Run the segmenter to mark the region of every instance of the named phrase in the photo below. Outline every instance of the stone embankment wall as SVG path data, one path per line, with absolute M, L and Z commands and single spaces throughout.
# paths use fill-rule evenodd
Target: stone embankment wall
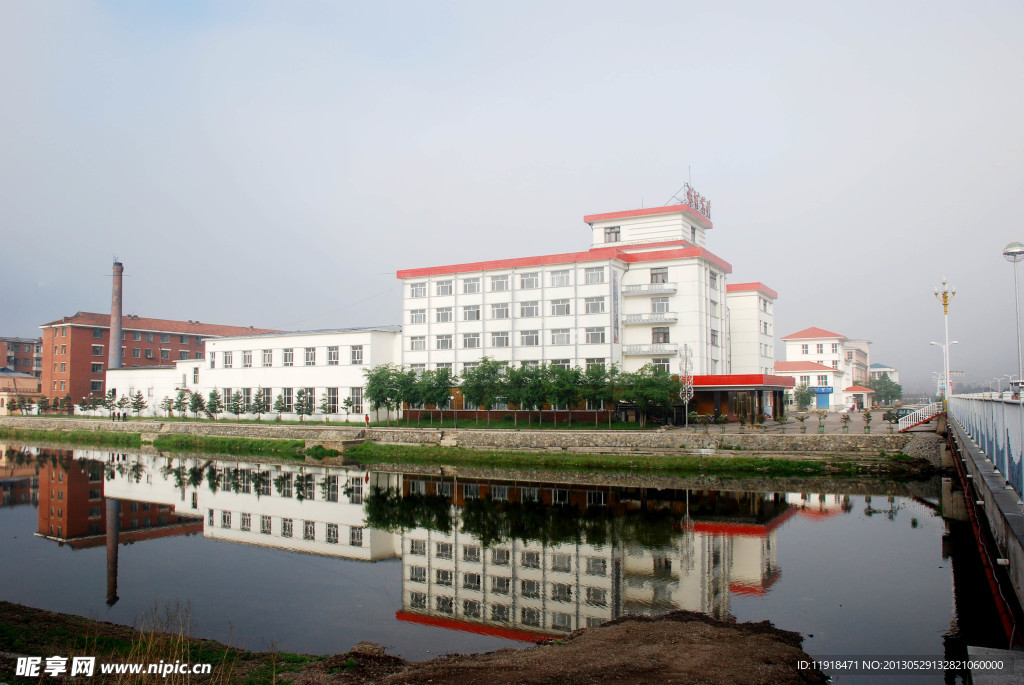
M 845 454 L 870 459 L 907 451 L 915 437 L 911 434 L 839 434 L 750 432 L 741 434 L 692 431 L 677 429 L 645 431 L 555 431 L 461 430 L 414 428 L 366 428 L 347 426 L 331 426 L 318 423 L 305 426 L 268 424 L 194 422 L 132 421 L 126 422 L 49 417 L 0 417 L 0 427 L 53 431 L 112 431 L 142 433 L 147 441 L 156 435 L 183 434 L 264 439 L 297 439 L 312 444 L 336 445 L 361 440 L 390 444 L 455 446 L 471 449 L 538 451 L 567 451 L 597 453 L 638 453 L 651 454 L 688 452 L 699 454 L 738 451 L 749 454 L 765 453 L 796 458 L 815 459 Z

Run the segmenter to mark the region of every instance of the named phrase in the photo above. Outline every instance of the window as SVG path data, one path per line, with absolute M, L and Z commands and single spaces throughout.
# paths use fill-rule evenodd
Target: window
M 569 493 L 568 489 L 558 488 L 560 489 L 552 489 L 552 504 L 569 504 Z
M 361 547 L 363 543 L 363 527 L 354 527 L 356 526 L 350 528 L 350 545 L 354 547 Z
M 523 318 L 539 317 L 540 311 L 539 302 L 535 301 L 528 301 L 526 302 L 522 302 L 520 306 L 520 317 Z
M 316 364 L 316 352 L 315 348 L 304 348 L 304 364 L 307 366 L 312 366 Z
M 536 487 L 522 487 L 520 491 L 520 498 L 522 502 L 535 502 L 539 501 L 539 489 Z
M 506 303 L 491 304 L 491 319 L 505 319 L 509 318 L 509 304 Z
M 535 608 L 523 607 L 521 611 L 521 624 L 528 626 L 540 626 L 540 611 Z
M 558 601 L 567 602 L 571 601 L 571 586 L 567 584 L 553 583 L 551 587 L 551 600 Z
M 556 299 L 551 301 L 551 313 L 553 316 L 568 315 L 570 314 L 570 304 L 568 299 Z
M 353 404 L 352 412 L 356 414 L 360 414 L 363 413 L 363 387 L 354 387 L 350 389 L 350 394 Z
M 410 606 L 414 609 L 426 609 L 427 605 L 427 594 L 416 592 L 410 592 Z
M 817 382 L 818 386 L 824 387 L 828 385 L 828 375 L 817 375 Z
M 463 279 L 463 290 L 464 294 L 475 294 L 480 292 L 480 278 L 469 278 Z
M 410 350 L 415 351 L 421 351 L 426 349 L 426 336 L 411 336 L 410 339 Z
M 570 344 L 570 333 L 569 329 L 551 329 L 551 344 L 556 345 L 566 345 Z
M 435 581 L 437 585 L 448 586 L 452 586 L 453 582 L 453 571 L 446 569 L 437 569 L 435 573 Z
M 652 344 L 662 344 L 671 342 L 670 341 L 669 327 L 652 327 Z
M 436 338 L 436 349 L 441 350 L 445 350 L 452 349 L 453 345 L 452 344 L 453 335 L 437 335 Z
M 141 349 L 139 348 L 133 348 L 132 351 L 132 357 L 135 358 L 140 358 L 141 356 Z M 211 362 L 212 364 L 212 360 L 211 358 Z
M 182 360 L 186 360 L 189 358 L 188 355 L 188 351 L 186 350 L 182 350 L 180 351 L 179 352 L 179 359 Z
M 315 522 L 311 521 L 303 521 L 303 539 L 312 541 L 315 540 Z
M 667 372 L 671 372 L 671 358 L 652 358 L 652 365 L 657 369 Z
M 607 559 L 594 557 L 591 557 L 586 559 L 586 574 L 590 575 L 605 576 L 607 575 Z
M 520 276 L 520 289 L 534 289 L 539 287 L 539 273 L 535 272 L 522 274 Z
M 283 366 L 289 367 L 294 365 L 294 354 L 293 349 L 289 348 L 283 350 Z
M 160 358 L 163 360 L 169 360 L 169 356 L 170 350 L 166 349 L 161 349 L 160 352 Z
M 523 551 L 521 565 L 525 568 L 540 568 L 540 554 L 536 551 Z
M 338 365 L 340 360 L 339 350 L 338 346 L 327 347 L 327 365 Z
M 510 562 L 510 553 L 508 549 L 504 548 L 492 548 L 491 560 L 492 564 L 507 566 Z
M 498 594 L 509 594 L 510 588 L 510 578 L 498 576 L 491 576 L 491 591 Z
M 99 345 L 92 345 L 92 356 L 103 356 L 103 347 Z
M 444 596 L 438 596 L 436 599 L 436 608 L 439 613 L 452 614 L 454 605 L 452 597 Z
M 508 605 L 498 604 L 491 605 L 491 620 L 501 622 L 510 622 L 510 610 Z
M 585 299 L 585 313 L 590 314 L 594 314 L 603 313 L 605 310 L 605 297 L 590 297 Z
M 472 348 L 480 348 L 480 334 L 463 334 L 463 348 L 471 349 Z
M 612 227 L 606 227 L 604 230 L 604 242 L 608 243 L 611 242 L 619 242 L 621 233 L 619 226 L 614 226 Z
M 492 276 L 490 282 L 490 290 L 493 292 L 505 291 L 509 290 L 509 278 L 506 274 L 501 276 Z
M 567 554 L 559 554 L 557 553 L 552 555 L 552 570 L 559 572 L 571 572 L 571 556 Z
M 477 573 L 463 573 L 463 589 L 480 591 L 481 587 L 481 576 Z
M 669 313 L 669 297 L 657 297 L 651 299 L 651 313 Z
M 479 619 L 481 616 L 481 605 L 479 601 L 465 599 L 463 602 L 463 616 L 467 618 L 472 618 Z
M 281 396 L 284 404 L 285 412 L 291 412 L 293 409 L 293 388 L 282 388 Z M 230 394 L 225 391 L 225 398 Z
M 338 524 L 332 523 L 328 523 L 326 529 L 326 542 L 332 544 L 338 544 L 339 540 L 339 528 Z
M 604 275 L 605 271 L 604 267 L 589 267 L 584 269 L 584 279 L 586 284 L 599 284 L 605 281 Z
M 651 269 L 650 280 L 651 283 L 668 283 L 668 267 L 656 267 Z
M 586 590 L 586 602 L 591 605 L 600 606 L 607 606 L 607 592 L 605 589 L 589 587 Z
M 816 345 L 816 351 L 819 355 L 824 353 L 824 344 L 820 343 Z
M 593 344 L 605 342 L 605 327 L 589 327 L 585 329 L 586 333 L 586 343 Z
M 436 309 L 436 321 L 439 323 L 445 323 L 453 321 L 453 307 L 442 307 Z
M 549 364 L 553 367 L 559 367 L 565 369 L 570 369 L 569 359 L 552 359 Z
M 426 297 L 426 283 L 424 282 L 410 284 L 410 298 L 419 298 Z
M 552 628 L 562 631 L 572 631 L 572 617 L 570 614 L 557 612 L 552 612 L 551 617 Z
M 467 545 L 463 547 L 463 559 L 468 562 L 479 563 L 481 560 L 481 547 L 474 545 Z
M 332 502 L 339 502 L 339 480 L 338 476 L 332 475 L 330 476 L 326 476 L 324 480 L 325 500 Z
M 538 598 L 540 595 L 540 583 L 535 580 L 521 580 L 521 595 L 528 598 Z
M 423 583 L 426 582 L 426 568 L 421 566 L 410 566 L 410 581 Z
M 718 317 L 719 314 L 718 309 L 718 303 L 714 301 L 709 301 L 709 312 L 712 317 Z
M 153 342 L 154 340 L 154 336 L 152 332 L 148 332 L 145 334 L 146 338 L 146 342 Z
M 718 273 L 711 271 L 709 275 L 710 287 L 711 290 L 718 290 Z
M 603 507 L 606 503 L 605 492 L 601 491 L 587 491 L 587 503 L 588 507 L 592 507 L 596 506 Z
M 832 353 L 834 354 L 838 354 L 839 352 L 839 344 L 837 343 L 833 343 L 831 347 L 832 347 Z
M 363 345 L 353 345 L 351 348 L 351 355 L 350 353 L 351 364 L 356 365 L 363 365 Z
M 418 309 L 410 311 L 410 324 L 421 324 L 426 322 L 426 309 Z
M 463 306 L 463 320 L 468 321 L 473 321 L 480 320 L 480 305 Z
M 91 373 L 102 373 L 103 369 L 103 363 L 91 363 Z M 61 363 L 61 372 L 63 373 L 65 370 L 65 363 Z
M 282 518 L 282 528 L 281 533 L 282 537 L 289 537 L 289 538 L 293 536 L 293 520 L 290 518 Z
M 102 392 L 103 388 L 103 381 L 91 381 L 91 392 Z
M 136 341 L 141 341 L 142 337 L 141 332 L 139 331 L 134 331 L 133 334 L 133 340 Z
M 712 347 L 719 347 L 719 340 L 718 331 L 712 329 L 710 332 L 710 343 Z
M 491 345 L 494 347 L 509 347 L 509 334 L 506 330 L 505 332 L 495 332 L 491 334 Z
M 806 344 L 802 344 L 801 347 L 801 354 L 805 355 L 809 354 L 808 345 Z
M 170 341 L 170 335 L 165 333 L 160 335 L 160 342 L 163 343 L 169 343 Z
M 453 555 L 453 545 L 450 543 L 444 543 L 440 542 L 436 544 L 436 557 L 440 559 L 452 559 Z
M 426 540 L 410 540 L 410 554 L 415 555 L 421 556 L 425 556 L 426 552 Z
M 800 376 L 800 384 L 804 384 L 809 385 L 810 383 L 810 376 L 808 375 L 802 375 L 804 376 Z
M 436 284 L 436 292 L 437 296 L 445 296 L 452 295 L 453 291 L 453 280 L 446 280 L 444 281 L 438 281 Z
M 92 328 L 92 337 L 95 339 L 102 339 L 103 329 L 98 328 L 94 328 L 93 330 Z
M 272 520 L 270 516 L 265 515 L 261 515 L 260 520 L 260 534 L 270 535 L 272 532 Z
M 571 285 L 570 271 L 568 270 L 551 271 L 551 287 L 562 287 Z
M 539 331 L 536 330 L 520 331 L 521 339 L 521 346 L 535 346 L 539 345 Z

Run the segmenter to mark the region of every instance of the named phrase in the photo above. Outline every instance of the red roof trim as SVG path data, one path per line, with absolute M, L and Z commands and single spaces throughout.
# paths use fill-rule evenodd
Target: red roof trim
M 693 380 L 694 387 L 751 386 L 795 387 L 795 379 L 785 376 L 754 374 L 732 374 L 730 375 L 694 375 Z
M 430 267 L 398 270 L 395 276 L 400 279 L 413 278 L 491 270 L 504 270 L 525 267 L 565 264 L 593 261 L 614 260 L 630 263 L 677 259 L 697 258 L 704 259 L 714 264 L 728 273 L 732 272 L 732 265 L 702 247 L 693 246 L 686 241 L 667 241 L 665 242 L 622 246 L 600 247 L 580 252 L 486 261 Z M 677 249 L 650 249 L 670 246 Z
M 841 374 L 841 370 L 813 362 L 793 361 L 776 361 L 774 367 L 775 372 L 789 373 L 803 371 L 826 371 Z
M 811 327 L 783 337 L 782 340 L 808 339 L 825 338 L 838 338 L 846 340 L 846 336 L 816 327 Z
M 760 282 L 751 282 L 749 283 L 728 284 L 726 289 L 728 293 L 734 292 L 755 291 L 764 293 L 773 299 L 778 299 L 778 293 L 772 289 Z
M 552 638 L 550 634 L 535 633 L 526 631 L 472 623 L 419 614 L 398 610 L 396 614 L 396 619 L 407 622 L 467 632 L 525 642 L 536 642 Z
M 583 221 L 589 224 L 599 221 L 621 219 L 675 213 L 685 214 L 697 219 L 708 228 L 712 228 L 713 224 L 709 219 L 686 204 L 679 204 L 660 207 L 595 214 L 584 216 Z
M 865 387 L 857 385 L 854 385 L 844 389 L 844 392 L 853 392 L 870 393 L 874 393 L 875 391 Z
M 261 329 L 250 327 L 236 326 L 138 317 L 126 314 L 122 318 L 122 329 L 127 330 L 138 330 L 181 334 L 213 336 L 229 336 L 262 333 L 280 332 L 272 329 Z M 55 321 L 40 325 L 40 328 L 63 326 L 77 326 L 109 328 L 111 315 L 87 312 L 79 312 L 74 315 Z

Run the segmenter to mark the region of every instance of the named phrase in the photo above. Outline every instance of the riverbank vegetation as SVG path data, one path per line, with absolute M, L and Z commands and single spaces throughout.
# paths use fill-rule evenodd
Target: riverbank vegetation
M 130 432 L 77 430 L 63 431 L 36 430 L 5 427 L 0 427 L 0 440 L 8 441 L 29 442 L 41 441 L 46 442 L 57 442 L 75 445 L 121 447 L 141 447 L 141 434 Z

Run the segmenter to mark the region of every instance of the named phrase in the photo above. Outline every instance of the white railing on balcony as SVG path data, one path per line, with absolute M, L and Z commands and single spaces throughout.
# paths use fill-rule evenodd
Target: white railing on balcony
M 622 290 L 623 295 L 643 295 L 666 294 L 671 294 L 677 291 L 677 283 L 643 283 L 645 284 L 623 285 Z
M 662 343 L 658 344 L 645 344 L 623 345 L 623 355 L 639 356 L 668 355 L 676 355 L 678 352 L 678 345 L 669 343 Z
M 955 395 L 950 398 L 948 412 L 977 444 L 1019 496 L 1024 494 L 1024 408 L 1018 400 L 1007 399 L 988 393 L 969 395 Z
M 675 323 L 678 319 L 678 315 L 673 312 L 661 312 L 657 313 L 626 314 L 623 319 L 625 324 L 639 324 L 662 323 Z

